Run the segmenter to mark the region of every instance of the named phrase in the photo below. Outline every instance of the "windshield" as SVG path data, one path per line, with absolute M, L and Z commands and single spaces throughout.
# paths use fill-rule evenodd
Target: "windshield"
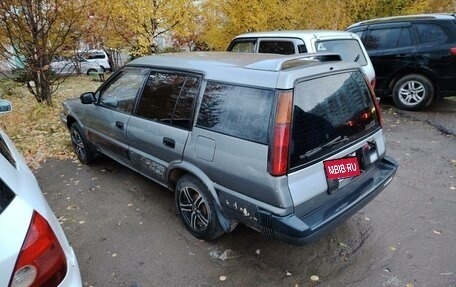
M 344 39 L 342 40 L 335 40 L 319 41 L 315 43 L 315 48 L 317 52 L 334 52 L 340 54 L 343 61 L 356 62 L 362 66 L 368 65 L 366 59 L 358 41 L 354 39 Z
M 331 75 L 300 82 L 296 85 L 294 93 L 294 102 L 292 128 L 292 147 L 290 153 L 290 168 L 304 164 L 343 147 L 348 143 L 356 140 L 370 133 L 379 127 L 378 116 L 369 89 L 361 72 L 357 71 Z

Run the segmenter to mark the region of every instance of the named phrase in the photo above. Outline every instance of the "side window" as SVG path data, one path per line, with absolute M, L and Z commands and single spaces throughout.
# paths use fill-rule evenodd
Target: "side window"
M 315 43 L 316 51 L 319 52 L 333 52 L 337 53 L 341 55 L 342 60 L 347 61 L 354 61 L 358 63 L 363 66 L 367 65 L 367 61 L 362 50 L 359 42 L 355 39 L 351 40 L 345 39 L 340 40 L 335 40 L 319 41 Z
M 445 32 L 444 32 L 440 26 L 433 24 L 415 24 L 414 26 L 417 33 L 418 37 L 420 43 L 426 43 L 446 40 L 447 37 Z
M 291 54 L 295 54 L 295 50 L 294 43 L 291 41 L 269 40 L 261 40 L 259 46 L 259 53 L 265 53 L 282 54 L 287 55 Z
M 389 49 L 396 48 L 401 32 L 401 28 L 392 28 L 390 29 L 379 29 L 371 30 L 366 40 L 365 46 L 367 50 L 372 50 Z
M 149 119 L 188 129 L 190 129 L 192 120 L 194 100 L 198 92 L 201 78 L 191 75 L 160 72 L 152 72 L 149 77 L 140 100 L 137 115 Z
M 3 139 L 0 134 L 0 154 L 4 156 L 14 167 L 16 167 L 16 163 L 11 153 Z
M 267 143 L 269 121 L 274 100 L 274 92 L 270 90 L 256 88 L 236 86 L 234 85 L 208 82 L 202 101 L 197 121 L 197 126 L 225 134 L 240 138 L 263 143 Z
M 234 52 L 254 53 L 255 51 L 256 44 L 257 40 L 255 39 L 249 39 L 245 40 L 235 40 L 230 46 L 228 50 Z
M 107 83 L 99 92 L 99 104 L 108 108 L 127 113 L 131 113 L 132 112 L 137 94 L 141 87 L 148 72 L 148 69 L 136 67 L 126 67 Z
M 412 41 L 411 32 L 410 28 L 402 28 L 401 31 L 397 46 L 399 48 L 404 47 L 408 47 L 412 45 Z
M 365 31 L 356 31 L 358 32 L 353 32 L 361 39 L 362 39 L 363 33 Z
M 298 52 L 301 53 L 307 53 L 308 51 L 305 45 L 306 44 L 299 44 L 298 47 Z

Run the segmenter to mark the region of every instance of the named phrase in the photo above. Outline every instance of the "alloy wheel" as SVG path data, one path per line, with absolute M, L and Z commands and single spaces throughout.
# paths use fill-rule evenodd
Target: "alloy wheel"
M 84 159 L 86 158 L 86 152 L 84 144 L 81 136 L 78 132 L 77 130 L 73 130 L 71 134 L 71 138 L 74 148 L 75 151 L 79 159 Z
M 400 86 L 399 91 L 399 100 L 405 105 L 415 105 L 421 102 L 422 102 L 426 95 L 426 90 L 424 86 L 421 82 L 417 81 L 407 81 Z
M 178 206 L 181 212 L 183 218 L 186 222 L 189 227 L 196 231 L 204 231 L 208 227 L 209 221 L 210 216 L 208 207 L 206 202 L 200 193 L 195 189 L 191 187 L 182 187 L 179 192 Z

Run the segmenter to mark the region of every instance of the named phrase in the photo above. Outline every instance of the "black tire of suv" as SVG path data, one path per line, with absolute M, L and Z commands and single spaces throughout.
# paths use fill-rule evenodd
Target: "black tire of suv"
M 70 132 L 71 140 L 74 151 L 78 158 L 81 163 L 88 165 L 93 162 L 95 156 L 90 147 L 78 123 L 73 123 L 70 128 Z
M 429 106 L 432 101 L 434 97 L 434 87 L 431 81 L 426 77 L 422 75 L 418 74 L 411 74 L 403 77 L 398 80 L 394 85 L 392 95 L 395 105 L 401 109 L 406 110 L 419 110 Z M 412 96 L 416 93 L 424 92 L 424 93 L 421 99 L 415 103 L 407 103 L 405 99 L 401 98 L 401 91 L 403 88 L 402 96 L 406 95 Z M 423 90 L 417 92 L 415 89 L 417 87 Z M 412 92 L 410 89 L 414 89 Z
M 176 186 L 175 193 L 175 202 L 178 213 L 182 221 L 190 233 L 197 238 L 207 240 L 213 240 L 220 236 L 224 233 L 223 229 L 220 224 L 214 204 L 212 196 L 205 185 L 201 181 L 190 175 L 185 175 L 180 178 Z

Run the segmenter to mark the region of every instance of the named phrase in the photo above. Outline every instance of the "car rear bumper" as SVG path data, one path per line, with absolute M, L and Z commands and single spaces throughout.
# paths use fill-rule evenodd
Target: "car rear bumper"
M 285 216 L 278 216 L 265 212 L 259 211 L 258 218 L 263 233 L 278 239 L 294 244 L 304 244 L 312 241 L 320 237 L 320 236 L 351 216 L 363 207 L 382 191 L 392 180 L 396 172 L 398 166 L 395 160 L 389 157 L 385 157 L 381 161 L 377 163 L 375 168 L 360 182 L 359 181 L 352 191 L 339 198 L 324 205 L 310 213 L 300 218 L 293 214 Z

